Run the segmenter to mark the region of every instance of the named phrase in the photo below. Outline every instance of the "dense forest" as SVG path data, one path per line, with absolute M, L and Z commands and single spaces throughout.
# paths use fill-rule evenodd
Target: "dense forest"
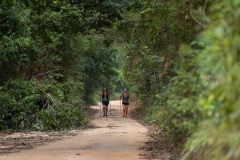
M 171 0 L 165 1 L 159 0 L 29 0 L 0 0 L 0 130 L 61 130 L 84 127 L 86 123 L 85 113 L 89 105 L 95 104 L 99 93 L 103 87 L 107 87 L 115 98 L 122 91 L 123 87 L 127 87 L 137 103 L 139 108 L 146 113 L 144 120 L 159 127 L 157 133 L 165 135 L 171 143 L 184 143 L 180 159 L 187 160 L 236 160 L 240 158 L 240 102 L 239 98 L 240 94 L 240 4 L 239 0 Z

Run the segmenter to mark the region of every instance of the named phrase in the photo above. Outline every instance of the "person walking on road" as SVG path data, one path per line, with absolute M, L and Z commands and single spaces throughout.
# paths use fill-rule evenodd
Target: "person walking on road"
M 124 88 L 124 92 L 123 93 L 120 97 L 120 100 L 122 100 L 123 112 L 123 117 L 127 117 L 128 113 L 128 109 L 129 105 L 130 94 L 128 92 L 126 88 Z
M 102 100 L 103 110 L 103 116 L 104 116 L 108 117 L 107 112 L 108 114 L 108 109 L 109 101 L 111 96 L 109 90 L 108 92 L 106 88 L 104 88 L 102 92 L 101 94 L 100 92 L 100 99 Z

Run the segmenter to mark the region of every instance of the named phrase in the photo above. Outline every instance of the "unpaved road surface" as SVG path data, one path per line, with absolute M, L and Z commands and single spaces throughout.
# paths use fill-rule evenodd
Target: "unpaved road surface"
M 147 136 L 147 129 L 136 121 L 129 118 L 122 118 L 120 111 L 120 101 L 111 101 L 111 115 L 108 117 L 100 117 L 99 106 L 94 106 L 91 108 L 98 110 L 94 117 L 92 121 L 93 128 L 87 130 L 76 132 L 75 136 L 67 138 L 40 146 L 33 149 L 28 150 L 24 150 L 20 153 L 16 153 L 0 155 L 0 160 L 130 160 L 147 159 L 151 159 L 150 154 L 152 153 L 144 149 L 145 143 L 152 139 Z

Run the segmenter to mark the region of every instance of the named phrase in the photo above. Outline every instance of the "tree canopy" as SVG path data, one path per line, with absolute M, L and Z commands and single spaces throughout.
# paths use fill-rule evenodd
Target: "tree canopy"
M 123 66 L 124 76 L 139 100 L 143 110 L 147 109 L 147 115 L 145 120 L 159 125 L 159 133 L 166 135 L 173 144 L 183 143 L 185 147 L 181 157 L 183 159 L 239 159 L 239 129 L 238 124 L 239 110 L 238 97 L 239 93 L 238 84 L 238 76 L 239 64 L 238 60 L 239 46 L 237 44 L 239 40 L 239 19 L 238 8 L 240 4 L 237 0 L 229 1 L 224 0 L 218 1 L 188 1 L 184 0 L 178 1 L 142 1 L 140 0 L 132 5 L 132 9 L 125 14 L 123 20 L 119 22 L 118 29 L 120 35 L 119 42 L 123 45 L 125 62 Z M 230 137 L 229 141 L 222 137 Z
M 128 87 L 135 100 L 139 102 L 139 108 L 146 112 L 144 120 L 150 123 L 155 123 L 159 128 L 158 133 L 164 134 L 172 144 L 182 143 L 183 147 L 182 154 L 178 157 L 185 160 L 202 159 L 236 160 L 240 158 L 240 135 L 239 120 L 240 114 L 239 103 L 239 69 L 240 5 L 239 0 L 181 0 L 177 1 L 171 0 L 166 1 L 158 0 L 124 0 L 120 1 L 114 0 L 21 0 L 1 0 L 0 5 L 0 130 L 7 129 L 57 130 L 83 127 L 86 123 L 84 113 L 88 106 L 95 103 L 102 88 L 107 87 L 116 98 L 123 87 Z

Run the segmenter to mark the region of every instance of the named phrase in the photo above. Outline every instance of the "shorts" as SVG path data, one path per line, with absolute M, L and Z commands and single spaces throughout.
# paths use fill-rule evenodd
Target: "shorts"
M 109 105 L 109 101 L 102 101 L 102 105 L 107 106 Z
M 129 103 L 121 103 L 124 105 L 129 105 Z

